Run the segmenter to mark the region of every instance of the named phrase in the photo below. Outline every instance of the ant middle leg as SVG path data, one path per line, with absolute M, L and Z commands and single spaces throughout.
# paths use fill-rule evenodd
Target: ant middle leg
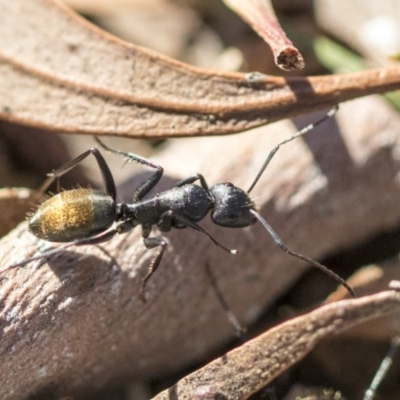
M 147 282 L 157 269 L 159 267 L 162 257 L 167 246 L 167 243 L 162 236 L 154 237 L 148 237 L 151 231 L 151 226 L 147 227 L 143 227 L 143 238 L 146 248 L 151 249 L 158 246 L 162 246 L 156 257 L 152 261 L 149 267 L 147 275 L 143 279 L 139 295 L 142 301 L 146 303 L 145 292 Z M 180 215 L 176 214 L 171 210 L 162 214 L 158 226 L 160 230 L 166 232 L 171 229 L 174 220 L 178 221 L 183 225 L 189 226 L 207 236 L 218 246 L 231 253 L 235 254 L 237 250 L 230 250 L 215 240 L 206 230 L 196 223 Z
M 139 296 L 143 303 L 146 303 L 145 293 L 147 282 L 158 268 L 162 259 L 165 250 L 167 246 L 167 242 L 162 236 L 154 237 L 149 237 L 151 230 L 151 226 L 147 227 L 143 227 L 143 240 L 145 245 L 147 249 L 151 249 L 156 247 L 161 245 L 161 247 L 157 255 L 151 262 L 149 266 L 148 271 L 142 281 L 141 287 L 139 292 Z
M 94 138 L 101 147 L 107 151 L 116 154 L 124 156 L 127 162 L 135 161 L 140 164 L 156 169 L 156 172 L 152 175 L 145 181 L 139 185 L 136 189 L 134 193 L 134 202 L 139 202 L 159 181 L 163 174 L 163 168 L 158 164 L 145 158 L 139 156 L 135 154 L 131 153 L 124 152 L 119 150 L 113 149 L 104 144 L 99 138 L 95 136 Z

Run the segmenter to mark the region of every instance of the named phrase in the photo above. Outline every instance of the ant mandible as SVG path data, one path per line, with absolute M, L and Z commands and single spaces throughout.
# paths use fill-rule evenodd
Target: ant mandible
M 155 258 L 151 261 L 148 272 L 142 280 L 139 296 L 145 302 L 145 290 L 147 282 L 159 266 L 167 244 L 162 236 L 150 237 L 151 229 L 155 224 L 161 232 L 168 232 L 173 228 L 181 229 L 189 227 L 206 235 L 218 246 L 234 255 L 238 251 L 228 249 L 212 237 L 210 233 L 198 224 L 211 210 L 212 223 L 225 227 L 237 228 L 250 226 L 258 220 L 270 234 L 276 244 L 286 253 L 309 263 L 323 271 L 345 287 L 351 295 L 355 296 L 353 289 L 340 277 L 328 268 L 313 260 L 289 249 L 271 227 L 257 212 L 254 204 L 249 195 L 275 154 L 281 146 L 304 134 L 334 115 L 337 110 L 336 106 L 317 122 L 309 125 L 287 139 L 279 143 L 273 148 L 247 192 L 229 183 L 220 183 L 209 187 L 203 175 L 197 174 L 180 181 L 171 189 L 162 192 L 151 198 L 143 199 L 158 182 L 163 174 L 163 168 L 156 163 L 134 154 L 112 149 L 107 146 L 99 139 L 95 138 L 99 145 L 106 151 L 124 156 L 128 162 L 133 161 L 155 169 L 155 173 L 137 187 L 134 193 L 134 200 L 132 204 L 116 203 L 116 188 L 112 174 L 105 160 L 97 148 L 91 148 L 51 173 L 40 189 L 43 192 L 57 179 L 72 169 L 91 154 L 95 157 L 103 178 L 106 191 L 79 188 L 60 192 L 42 203 L 29 220 L 29 231 L 37 237 L 52 242 L 70 242 L 65 245 L 14 264 L 5 269 L 1 273 L 39 259 L 52 255 L 72 246 L 104 243 L 116 235 L 128 232 L 136 226 L 141 225 L 144 244 L 147 249 L 161 247 Z M 200 181 L 200 186 L 193 183 Z

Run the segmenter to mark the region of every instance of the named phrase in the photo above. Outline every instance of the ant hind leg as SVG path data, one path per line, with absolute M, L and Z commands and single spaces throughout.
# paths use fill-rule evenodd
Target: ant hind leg
M 85 159 L 91 154 L 95 157 L 101 173 L 103 178 L 104 184 L 106 188 L 106 193 L 111 196 L 114 201 L 116 200 L 116 188 L 114 180 L 111 172 L 105 160 L 97 148 L 91 148 L 72 160 L 71 160 L 59 168 L 48 174 L 48 177 L 39 189 L 38 192 L 43 194 L 53 182 L 57 180 L 76 166 Z
M 20 262 L 14 264 L 0 271 L 0 274 L 15 268 L 24 266 L 29 263 L 40 259 L 49 257 L 59 253 L 69 248 L 74 246 L 93 245 L 100 244 L 106 242 L 110 240 L 118 233 L 125 233 L 132 229 L 132 224 L 128 221 L 120 224 L 114 229 L 109 230 L 99 235 L 87 238 L 82 239 L 63 245 L 51 250 L 46 251 L 39 255 L 27 258 Z
M 101 147 L 105 150 L 112 153 L 124 156 L 127 162 L 134 161 L 140 164 L 156 169 L 156 172 L 143 182 L 137 187 L 134 193 L 134 201 L 137 202 L 141 201 L 144 196 L 158 183 L 161 178 L 163 174 L 163 168 L 158 164 L 154 162 L 143 157 L 141 157 L 135 154 L 113 149 L 104 144 L 99 138 L 95 136 L 94 138 Z

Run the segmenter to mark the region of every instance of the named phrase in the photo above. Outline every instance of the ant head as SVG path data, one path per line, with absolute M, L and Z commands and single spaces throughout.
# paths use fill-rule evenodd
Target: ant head
M 223 183 L 212 186 L 209 191 L 213 202 L 213 210 L 211 216 L 213 222 L 218 225 L 226 227 L 245 227 L 254 224 L 257 220 L 250 210 L 254 210 L 255 206 L 248 193 L 230 183 Z

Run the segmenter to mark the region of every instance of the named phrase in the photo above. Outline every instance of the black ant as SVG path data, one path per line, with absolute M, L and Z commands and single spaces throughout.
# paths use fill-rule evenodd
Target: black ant
M 134 154 L 108 148 L 100 139 L 95 138 L 99 145 L 107 151 L 126 157 L 127 162 L 133 161 L 153 168 L 157 171 L 135 189 L 133 204 L 116 203 L 116 189 L 113 177 L 105 160 L 97 148 L 91 148 L 51 173 L 40 189 L 43 193 L 50 184 L 73 168 L 91 154 L 95 157 L 102 175 L 106 189 L 105 193 L 101 191 L 90 189 L 76 189 L 63 191 L 43 202 L 29 220 L 29 231 L 37 237 L 52 242 L 71 242 L 66 245 L 12 265 L 1 272 L 24 265 L 32 261 L 55 254 L 71 246 L 97 244 L 108 241 L 117 234 L 125 233 L 141 224 L 144 244 L 149 249 L 160 247 L 159 252 L 151 263 L 148 272 L 142 281 L 140 296 L 144 302 L 146 283 L 159 266 L 167 244 L 162 236 L 150 237 L 151 229 L 155 224 L 161 232 L 167 232 L 174 228 L 180 229 L 189 227 L 206 235 L 218 246 L 234 255 L 237 250 L 231 250 L 222 245 L 197 223 L 210 212 L 213 223 L 225 227 L 237 228 L 246 227 L 260 221 L 278 246 L 287 253 L 305 261 L 322 270 L 346 288 L 353 297 L 355 294 L 351 287 L 340 277 L 328 268 L 313 260 L 290 250 L 268 224 L 255 210 L 255 206 L 249 195 L 280 146 L 304 134 L 330 117 L 336 112 L 337 108 L 333 108 L 319 121 L 306 127 L 273 148 L 248 191 L 246 192 L 230 183 L 222 183 L 209 187 L 203 175 L 197 174 L 180 181 L 173 188 L 160 193 L 151 198 L 143 200 L 144 196 L 157 184 L 163 174 L 163 169 L 160 165 Z M 200 181 L 200 186 L 193 183 Z M 116 222 L 116 227 L 110 227 Z

